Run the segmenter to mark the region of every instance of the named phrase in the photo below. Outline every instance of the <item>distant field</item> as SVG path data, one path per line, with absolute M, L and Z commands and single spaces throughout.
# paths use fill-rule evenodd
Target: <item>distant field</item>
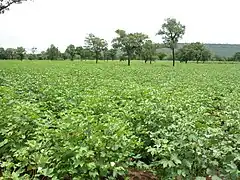
M 179 176 L 186 180 L 195 177 L 205 177 L 209 175 L 218 175 L 230 179 L 239 179 L 240 163 L 240 156 L 239 152 L 240 144 L 240 64 L 198 64 L 194 63 L 184 64 L 179 63 L 173 68 L 171 62 L 159 62 L 151 64 L 134 61 L 129 68 L 125 62 L 114 61 L 104 62 L 100 61 L 96 66 L 95 61 L 22 61 L 0 61 L 0 175 L 4 179 L 20 177 L 24 179 L 30 179 L 34 177 L 60 179 L 64 177 L 70 179 L 93 179 L 109 177 L 125 176 L 129 169 L 147 170 L 154 173 L 158 178 L 166 179 Z

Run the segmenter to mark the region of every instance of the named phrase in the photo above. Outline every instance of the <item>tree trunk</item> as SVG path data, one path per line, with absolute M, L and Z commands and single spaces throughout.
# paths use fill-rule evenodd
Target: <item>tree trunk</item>
M 145 63 L 147 63 L 147 60 L 145 60 Z
M 175 50 L 176 49 L 172 48 L 172 54 L 173 62 L 173 66 L 175 66 Z
M 128 55 L 128 66 L 130 66 L 131 62 L 131 58 L 129 53 Z
M 98 53 L 96 51 L 96 65 L 98 62 Z

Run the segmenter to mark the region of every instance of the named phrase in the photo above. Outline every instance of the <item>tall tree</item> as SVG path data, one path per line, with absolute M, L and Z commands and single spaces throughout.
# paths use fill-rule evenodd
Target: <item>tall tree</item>
M 71 60 L 73 61 L 75 57 L 76 53 L 76 49 L 74 45 L 72 44 L 70 44 L 67 48 L 65 52 L 65 53 L 69 54 Z
M 60 52 L 56 46 L 52 44 L 47 50 L 46 52 L 47 58 L 47 59 L 52 60 L 57 60 L 60 55 Z
M 9 7 L 14 4 L 19 4 L 23 2 L 24 1 L 28 1 L 26 0 L 0 0 L 0 14 L 2 14 L 7 10 L 9 10 Z
M 26 53 L 26 50 L 22 47 L 17 47 L 16 52 L 17 58 L 22 61 L 23 60 Z
M 1 47 L 0 50 L 0 58 L 1 60 L 6 59 L 6 54 L 5 49 Z
M 140 50 L 145 41 L 148 37 L 148 36 L 142 33 L 131 33 L 127 34 L 124 30 L 117 29 L 119 30 L 114 31 L 117 33 L 118 37 L 117 37 L 112 40 L 113 46 L 115 48 L 119 48 L 124 54 L 125 52 L 128 58 L 128 66 L 130 66 L 132 57 L 133 57 L 136 52 L 140 52 Z
M 87 48 L 94 52 L 95 54 L 96 63 L 98 63 L 98 61 L 100 58 L 101 57 L 101 53 L 107 49 L 108 43 L 107 44 L 106 40 L 100 38 L 95 36 L 96 35 L 90 34 L 85 38 L 85 43 Z
M 165 45 L 172 50 L 173 64 L 174 67 L 175 65 L 175 49 L 180 38 L 181 39 L 182 37 L 185 33 L 185 26 L 183 25 L 178 21 L 174 18 L 167 18 L 163 24 L 161 29 L 158 31 L 157 35 L 161 35 L 163 39 Z

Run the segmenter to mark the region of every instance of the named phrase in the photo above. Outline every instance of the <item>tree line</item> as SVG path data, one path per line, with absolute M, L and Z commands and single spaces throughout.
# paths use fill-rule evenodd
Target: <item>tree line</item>
M 191 43 L 184 46 L 176 51 L 178 43 L 185 33 L 185 25 L 182 24 L 174 18 L 167 18 L 156 35 L 162 36 L 163 44 L 153 42 L 149 37 L 149 36 L 141 32 L 129 33 L 124 30 L 119 29 L 115 31 L 116 37 L 111 42 L 111 49 L 107 41 L 100 37 L 98 37 L 91 33 L 85 38 L 85 45 L 75 47 L 75 45 L 71 44 L 66 48 L 65 52 L 60 52 L 58 48 L 53 44 L 45 51 L 36 54 L 37 48 L 35 47 L 31 48 L 31 53 L 26 53 L 26 50 L 22 47 L 3 49 L 5 48 L 0 48 L 0 59 L 17 59 L 21 60 L 25 59 L 34 60 L 58 60 L 60 59 L 65 60 L 69 59 L 73 61 L 74 59 L 89 60 L 95 59 L 97 64 L 99 60 L 113 60 L 118 59 L 122 61 L 126 60 L 129 67 L 132 59 L 142 60 L 152 63 L 152 61 L 165 59 L 172 60 L 174 67 L 175 65 L 175 59 L 186 63 L 189 61 L 204 62 L 208 60 L 223 60 L 240 61 L 240 52 L 238 52 L 232 57 L 227 59 L 223 57 L 216 56 L 200 42 Z M 20 3 L 25 0 L 0 0 L 0 13 L 3 13 L 10 8 L 8 7 L 15 3 Z M 164 48 L 169 48 L 172 53 L 170 54 L 160 50 Z

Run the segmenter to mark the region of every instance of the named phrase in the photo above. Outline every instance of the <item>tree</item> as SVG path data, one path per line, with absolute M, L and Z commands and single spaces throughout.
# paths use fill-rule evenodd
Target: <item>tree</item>
M 47 49 L 46 53 L 47 57 L 47 59 L 52 60 L 57 60 L 60 55 L 60 52 L 57 47 L 56 48 L 53 44 Z
M 191 60 L 193 61 L 197 61 L 197 64 L 200 61 L 206 62 L 205 61 L 210 59 L 211 57 L 211 52 L 204 46 L 205 45 L 199 42 L 195 42 L 197 43 L 192 43 L 184 45 L 181 49 L 179 49 L 177 53 L 177 58 L 182 62 L 186 61 L 184 62 L 186 63 Z
M 0 59 L 2 60 L 6 59 L 6 56 L 5 49 L 1 47 L 0 50 Z
M 175 65 L 175 49 L 180 38 L 181 39 L 182 37 L 185 33 L 185 26 L 183 25 L 174 18 L 167 18 L 163 24 L 161 29 L 158 31 L 157 35 L 161 35 L 163 39 L 165 45 L 172 50 L 173 64 L 174 67 Z
M 32 47 L 31 50 L 31 54 L 27 54 L 29 55 L 27 56 L 29 60 L 33 60 L 37 59 L 36 54 L 35 54 L 37 50 L 37 48 L 36 47 Z
M 28 1 L 26 0 L 0 0 L 0 14 L 2 14 L 7 10 L 9 10 L 9 7 L 14 4 L 20 4 L 24 1 Z
M 65 53 L 69 54 L 71 60 L 73 61 L 75 57 L 76 53 L 76 49 L 74 45 L 72 44 L 70 44 L 67 48 L 65 52 Z
M 240 52 L 236 52 L 233 57 L 233 60 L 236 61 L 240 61 Z
M 162 60 L 168 55 L 162 52 L 158 52 L 160 53 L 157 53 L 157 56 L 159 60 Z
M 26 50 L 22 47 L 17 47 L 16 52 L 17 58 L 22 61 L 23 60 L 26 53 Z
M 36 54 L 34 53 L 38 50 L 37 49 L 36 47 L 32 47 L 31 50 L 32 54 Z
M 41 51 L 41 53 L 39 53 L 35 56 L 38 56 L 36 58 L 39 60 L 45 60 L 49 57 L 47 57 L 47 53 L 45 51 Z
M 82 46 L 79 46 L 75 48 L 75 51 L 76 55 L 80 56 L 81 58 L 82 61 L 84 57 L 84 56 L 83 52 L 84 54 L 84 50 Z
M 112 60 L 116 59 L 117 51 L 117 49 L 113 48 L 112 48 L 108 50 L 108 53 L 111 60 Z
M 118 37 L 113 39 L 112 41 L 113 45 L 114 48 L 118 48 L 119 49 L 124 53 L 127 55 L 128 59 L 128 66 L 130 66 L 131 60 L 135 53 L 140 52 L 143 44 L 145 43 L 145 41 L 148 37 L 148 36 L 142 33 L 131 33 L 127 34 L 124 30 L 117 29 L 119 30 L 114 31 L 117 33 Z
M 15 54 L 16 50 L 13 48 L 7 48 L 5 52 L 7 60 L 8 59 L 14 59 Z
M 96 63 L 98 63 L 99 58 L 100 60 L 101 54 L 101 53 L 107 49 L 108 44 L 105 40 L 95 36 L 96 35 L 90 34 L 85 38 L 85 43 L 87 48 L 94 52 L 95 54 Z
M 143 45 L 142 50 L 142 56 L 145 61 L 145 63 L 148 61 L 150 61 L 150 65 L 151 64 L 153 60 L 153 56 L 156 54 L 157 44 L 153 43 L 151 40 L 147 40 Z

